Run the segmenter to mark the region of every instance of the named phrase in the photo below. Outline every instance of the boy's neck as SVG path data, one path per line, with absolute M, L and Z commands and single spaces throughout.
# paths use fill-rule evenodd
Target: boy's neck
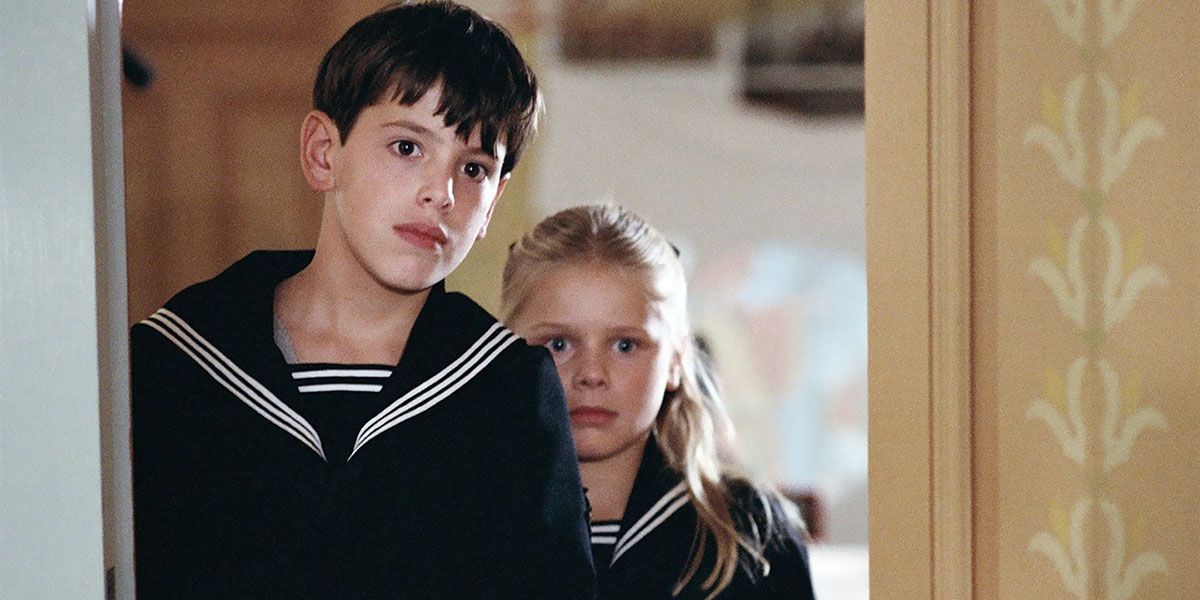
M 396 364 L 404 350 L 413 325 L 429 293 L 428 289 L 413 293 L 403 293 L 384 287 L 362 269 L 337 268 L 353 257 L 331 257 L 318 246 L 314 259 L 307 267 L 278 286 L 275 293 L 274 310 L 290 336 L 298 361 L 310 363 L 377 364 Z
M 609 521 L 622 519 L 640 466 L 648 437 L 645 437 L 640 442 L 631 444 L 614 455 L 600 460 L 579 462 L 582 484 L 587 490 L 587 495 L 591 510 L 591 521 Z

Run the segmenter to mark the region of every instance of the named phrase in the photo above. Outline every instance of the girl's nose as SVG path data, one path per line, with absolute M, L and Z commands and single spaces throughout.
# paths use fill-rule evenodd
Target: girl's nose
M 578 367 L 574 374 L 572 383 L 579 388 L 588 389 L 601 388 L 607 386 L 607 379 L 606 370 L 601 360 L 594 357 L 591 352 L 580 352 Z

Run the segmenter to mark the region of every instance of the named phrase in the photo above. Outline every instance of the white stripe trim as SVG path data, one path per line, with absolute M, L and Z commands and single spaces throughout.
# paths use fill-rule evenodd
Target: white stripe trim
M 617 538 L 614 536 L 591 536 L 591 543 L 594 545 L 615 545 Z
M 193 329 L 181 317 L 166 309 L 161 309 L 142 322 L 158 331 L 195 361 L 219 383 L 240 400 L 265 418 L 312 449 L 324 460 L 325 457 L 319 436 L 306 420 L 280 400 L 268 389 L 246 373 Z
M 383 369 L 325 369 L 323 370 L 303 371 L 293 372 L 291 375 L 293 379 L 303 379 L 333 377 L 351 377 L 374 378 L 386 378 L 391 376 L 392 371 Z
M 465 367 L 463 363 L 469 359 L 501 326 L 498 323 L 494 324 L 461 355 L 437 374 L 415 387 L 399 399 L 390 405 L 365 424 L 361 430 L 356 441 L 356 448 L 364 436 L 368 435 L 373 437 L 383 421 L 387 419 L 392 412 L 400 409 L 402 404 L 416 396 L 425 393 L 427 389 L 437 385 L 444 379 L 455 375 Z
M 610 565 L 615 564 L 616 560 L 690 500 L 685 483 L 681 482 L 665 494 L 630 527 L 617 543 Z
M 690 500 L 685 496 L 677 499 L 658 517 L 649 523 L 644 529 L 622 546 L 620 546 L 615 550 L 611 565 L 622 555 Z
M 590 529 L 592 533 L 617 533 L 620 529 L 620 523 L 611 523 L 613 524 L 591 525 Z
M 302 385 L 298 386 L 298 391 L 302 393 L 325 392 L 336 391 L 359 392 L 378 392 L 382 390 L 383 384 L 359 384 L 337 383 L 330 383 L 328 384 L 320 384 Z
M 244 381 L 241 387 L 253 396 L 257 391 L 259 401 L 265 402 L 264 407 L 306 436 L 314 449 L 324 458 L 323 450 L 319 436 L 315 430 L 303 417 L 282 401 L 270 390 L 243 370 L 175 313 L 161 308 L 156 314 L 166 318 L 165 323 L 172 322 L 179 326 L 176 331 L 191 339 L 193 346 L 210 359 L 220 361 L 214 364 L 219 368 L 223 366 Z M 203 347 L 195 347 L 196 341 Z M 246 385 L 251 387 L 247 390 Z
M 463 354 L 440 372 L 408 392 L 365 424 L 358 435 L 350 458 L 369 441 L 389 429 L 431 408 L 464 385 L 495 359 L 508 346 L 520 338 L 496 322 Z
M 505 335 L 494 340 L 483 349 L 491 353 L 481 359 L 477 358 L 463 368 L 471 370 L 465 374 L 452 380 L 448 379 L 429 391 L 422 397 L 410 401 L 408 406 L 403 408 L 387 418 L 376 431 L 363 440 L 363 443 L 385 431 L 429 409 L 446 398 L 464 385 L 484 368 L 509 345 L 519 339 L 516 335 L 506 330 Z

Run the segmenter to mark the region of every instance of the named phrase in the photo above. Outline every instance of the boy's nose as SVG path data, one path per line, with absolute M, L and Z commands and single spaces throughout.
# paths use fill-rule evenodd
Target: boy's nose
M 453 207 L 455 203 L 454 190 L 454 179 L 451 177 L 431 176 L 426 179 L 426 184 L 421 191 L 421 201 L 423 204 L 432 205 L 436 208 L 443 211 L 448 210 Z

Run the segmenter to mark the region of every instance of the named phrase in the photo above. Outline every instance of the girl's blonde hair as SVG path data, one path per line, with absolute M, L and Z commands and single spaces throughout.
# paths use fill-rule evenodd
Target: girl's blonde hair
M 671 339 L 684 341 L 678 345 L 682 381 L 676 392 L 669 392 L 655 421 L 655 438 L 668 464 L 683 477 L 698 519 L 692 554 L 672 593 L 677 596 L 697 574 L 710 539 L 716 549 L 714 567 L 700 585 L 713 598 L 729 585 L 739 566 L 739 547 L 756 567 L 749 570 L 765 575 L 770 567 L 764 552 L 774 529 L 772 505 L 785 508 L 789 504 L 768 486 L 757 489 L 767 525 L 764 531 L 757 530 L 754 519 L 735 520 L 730 482 L 736 478 L 729 464 L 722 459 L 719 444 L 732 434 L 732 428 L 705 355 L 697 349 L 688 321 L 686 278 L 676 249 L 658 232 L 634 214 L 614 205 L 586 205 L 563 210 L 545 219 L 511 247 L 502 280 L 502 313 L 509 324 L 519 317 L 537 282 L 550 270 L 564 264 L 605 264 L 642 277 L 651 298 L 662 304 L 661 311 L 671 330 Z M 737 522 L 748 523 L 752 531 L 740 531 Z

